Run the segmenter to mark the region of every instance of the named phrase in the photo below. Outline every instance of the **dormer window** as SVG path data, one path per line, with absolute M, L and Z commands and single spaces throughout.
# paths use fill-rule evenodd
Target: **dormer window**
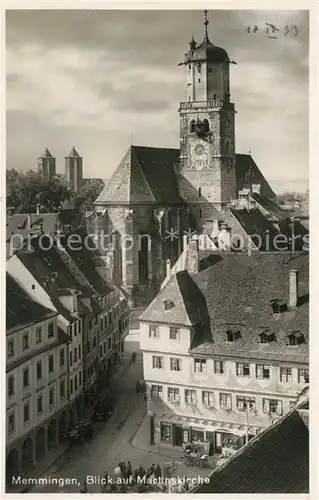
M 165 311 L 167 311 L 171 310 L 174 306 L 174 302 L 172 300 L 168 299 L 163 301 L 164 305 Z
M 288 335 L 288 345 L 293 346 L 294 346 L 305 343 L 305 339 L 303 333 L 299 331 L 293 331 L 292 333 Z
M 285 301 L 276 299 L 271 301 L 271 305 L 273 314 L 279 314 L 287 310 L 287 305 Z
M 259 342 L 262 344 L 267 344 L 271 342 L 275 341 L 275 335 L 272 331 L 271 333 L 268 328 L 259 333 Z
M 237 340 L 241 335 L 239 330 L 235 331 L 230 329 L 226 331 L 226 336 L 227 342 L 233 342 Z

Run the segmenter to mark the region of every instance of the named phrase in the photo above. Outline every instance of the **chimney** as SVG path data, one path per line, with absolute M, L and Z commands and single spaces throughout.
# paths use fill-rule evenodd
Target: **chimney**
M 298 271 L 296 270 L 290 270 L 289 279 L 289 307 L 293 308 L 297 307 L 298 303 Z
M 37 204 L 36 207 L 36 214 L 39 215 L 40 213 L 40 204 Z
M 197 236 L 193 236 L 191 240 L 189 242 L 189 248 L 188 263 L 187 270 L 191 273 L 196 273 L 196 275 L 199 271 L 199 249 L 198 238 Z
M 27 217 L 27 229 L 31 229 L 32 224 L 31 219 L 31 214 L 28 214 Z
M 183 236 L 183 251 L 187 248 L 188 242 L 188 236 L 189 235 L 185 234 Z
M 170 275 L 171 267 L 170 259 L 167 259 L 166 262 L 166 277 L 168 277 Z

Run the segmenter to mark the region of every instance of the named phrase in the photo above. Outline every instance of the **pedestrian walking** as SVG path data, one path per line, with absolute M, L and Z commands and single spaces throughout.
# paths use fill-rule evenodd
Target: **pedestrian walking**
M 139 470 L 139 474 L 138 474 L 140 478 L 144 478 L 146 474 L 145 468 L 141 465 L 140 464 Z
M 131 357 L 132 363 L 135 363 L 136 359 L 136 354 L 134 351 L 132 354 L 132 359 Z
M 139 475 L 139 469 L 137 466 L 134 470 L 134 478 L 135 482 L 137 482 L 137 478 Z
M 127 463 L 127 477 L 130 478 L 128 477 L 132 476 L 132 468 L 131 463 L 129 460 Z
M 140 388 L 140 382 L 138 381 L 136 381 L 136 392 L 138 395 Z
M 88 489 L 86 481 L 85 482 L 84 480 L 83 485 L 80 490 L 80 493 L 88 493 Z
M 156 478 L 160 478 L 162 475 L 161 467 L 157 464 L 155 468 L 155 472 Z

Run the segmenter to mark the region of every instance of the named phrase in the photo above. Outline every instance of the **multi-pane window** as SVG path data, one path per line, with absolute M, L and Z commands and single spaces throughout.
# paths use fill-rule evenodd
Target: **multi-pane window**
M 195 390 L 187 390 L 186 388 L 185 393 L 185 403 L 188 404 L 196 404 L 197 402 L 197 391 Z
M 217 374 L 223 374 L 224 372 L 224 363 L 223 361 L 215 360 L 214 363 L 214 373 Z
M 97 336 L 94 336 L 93 339 L 93 349 L 96 348 L 97 342 Z
M 202 403 L 206 406 L 214 406 L 214 393 L 212 392 L 206 391 L 202 391 Z
M 103 347 L 104 346 L 100 345 L 100 357 L 104 356 L 103 355 Z
M 54 337 L 54 323 L 50 322 L 52 323 L 49 323 L 48 328 L 48 338 L 50 338 Z
M 290 368 L 285 367 L 281 367 L 280 370 L 280 382 L 285 382 L 292 383 L 292 369 Z
M 169 338 L 175 340 L 180 340 L 180 329 L 175 327 L 170 327 L 169 332 Z
M 25 333 L 23 336 L 23 350 L 25 350 L 29 348 L 29 337 L 28 333 Z
M 54 403 L 54 388 L 51 388 L 49 391 L 49 404 L 51 407 Z
M 256 400 L 254 397 L 238 396 L 237 397 L 237 408 L 239 411 L 243 411 L 247 409 L 253 411 L 256 409 Z
M 36 328 L 36 344 L 38 344 L 42 342 L 42 330 L 41 326 Z
M 149 337 L 152 338 L 159 338 L 159 330 L 158 326 L 152 325 L 150 325 L 149 328 Z
M 260 379 L 269 379 L 270 377 L 270 367 L 271 366 L 267 365 L 256 364 L 256 377 Z
M 54 370 L 54 357 L 55 356 L 51 355 L 49 357 L 49 373 L 53 372 Z
M 104 341 L 103 346 L 103 351 L 105 355 L 106 353 L 106 348 L 107 350 L 106 341 Z
M 74 363 L 78 362 L 77 361 L 77 350 L 75 346 L 74 353 Z
M 77 391 L 78 387 L 77 379 L 77 375 L 76 373 L 74 380 L 75 391 Z
M 76 337 L 78 332 L 77 333 L 77 329 L 78 325 L 76 321 L 74 324 L 74 337 Z
M 90 340 L 88 340 L 86 345 L 87 347 L 87 354 L 91 353 L 90 352 Z
M 23 388 L 25 388 L 29 386 L 29 368 L 27 368 L 23 370 Z
M 10 357 L 14 356 L 14 340 L 12 339 L 11 338 L 8 342 L 8 357 Z
M 248 363 L 237 363 L 236 366 L 236 370 L 237 376 L 249 377 L 250 375 L 250 364 Z
M 227 393 L 220 393 L 220 408 L 225 410 L 226 409 L 231 409 L 232 407 L 232 398 L 231 394 Z
M 73 351 L 70 351 L 69 356 L 69 363 L 71 367 L 73 363 Z
M 170 358 L 170 367 L 171 371 L 181 371 L 182 367 L 182 360 L 178 358 Z
M 10 433 L 14 432 L 15 428 L 15 417 L 14 413 L 13 413 L 9 415 L 8 422 L 8 432 Z
M 160 385 L 152 385 L 151 388 L 151 398 L 153 399 L 157 399 L 162 398 L 162 386 Z
M 111 335 L 108 339 L 108 350 L 111 350 L 112 346 L 112 340 Z
M 15 391 L 14 384 L 14 376 L 12 375 L 8 377 L 8 396 L 10 396 L 14 395 Z
M 82 382 L 82 373 L 83 372 L 79 371 L 79 386 L 81 386 Z
M 194 361 L 194 371 L 197 372 L 206 372 L 207 364 L 205 359 L 195 358 Z
M 152 360 L 152 364 L 153 368 L 160 369 L 164 368 L 163 367 L 163 357 L 157 356 L 153 356 Z
M 37 362 L 36 368 L 37 380 L 43 379 L 42 378 L 42 362 L 41 360 Z
M 60 366 L 64 366 L 65 360 L 65 351 L 63 347 L 60 351 Z
M 275 413 L 279 415 L 283 414 L 282 413 L 282 401 L 280 400 L 264 398 L 263 401 L 263 412 L 267 414 Z
M 38 395 L 37 402 L 37 413 L 39 414 L 43 412 L 43 397 L 41 394 L 39 397 Z
M 298 383 L 304 383 L 308 384 L 309 382 L 309 370 L 307 369 L 298 369 Z
M 60 383 L 60 400 L 63 400 L 65 397 L 65 380 L 61 380 Z
M 23 416 L 24 423 L 28 422 L 30 418 L 30 410 L 29 412 L 30 408 L 29 403 L 27 403 L 24 405 Z
M 180 393 L 179 388 L 173 388 L 169 387 L 168 390 L 168 401 L 178 405 L 180 404 Z

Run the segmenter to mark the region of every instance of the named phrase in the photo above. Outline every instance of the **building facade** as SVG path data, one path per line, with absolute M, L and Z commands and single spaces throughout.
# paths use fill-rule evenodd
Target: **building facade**
M 150 417 L 150 439 L 154 442 L 179 446 L 187 442 L 206 444 L 209 454 L 222 453 L 223 449 L 235 448 L 267 427 L 291 409 L 305 385 L 309 383 L 308 358 L 308 255 L 300 255 L 291 260 L 282 255 L 262 254 L 254 257 L 234 255 L 215 256 L 215 263 L 203 270 L 192 268 L 191 274 L 184 270 L 169 278 L 162 290 L 140 317 L 141 347 L 143 354 L 144 377 L 148 387 L 148 413 Z
M 6 466 L 7 480 L 11 482 L 13 476 L 30 471 L 59 441 L 59 427 L 64 424 L 68 407 L 68 373 L 67 350 L 68 338 L 59 332 L 57 320 L 57 312 L 44 307 L 30 298 L 14 279 L 7 275 L 7 326 L 6 339 L 7 345 L 6 368 L 7 389 L 6 406 Z

